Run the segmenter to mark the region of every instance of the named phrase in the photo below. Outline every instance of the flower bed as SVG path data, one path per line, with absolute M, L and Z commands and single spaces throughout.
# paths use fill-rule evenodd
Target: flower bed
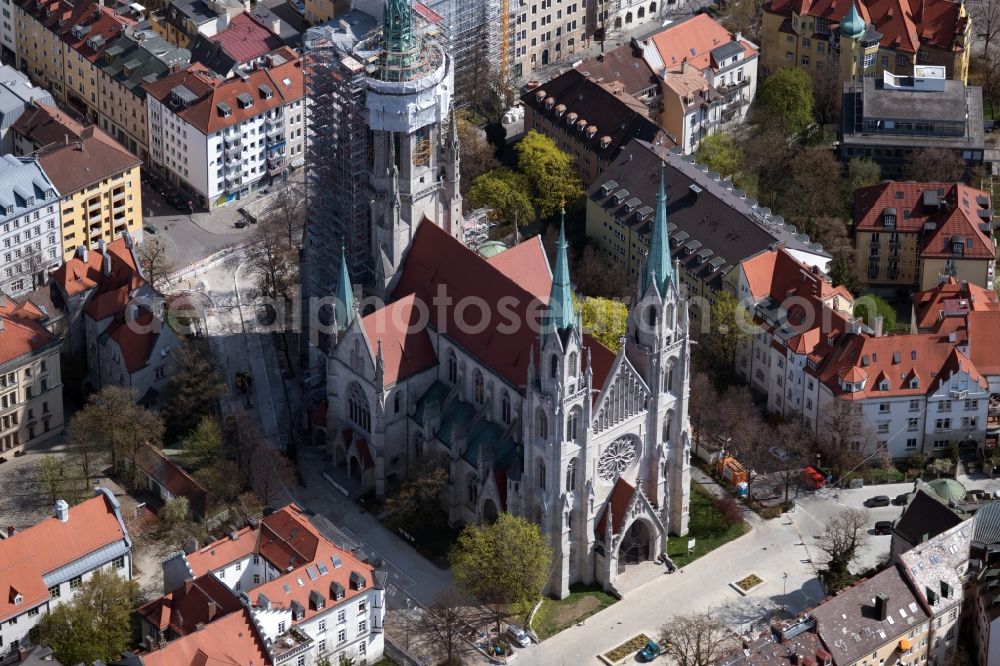
M 638 651 L 642 648 L 650 641 L 649 637 L 644 634 L 639 634 L 625 643 L 617 647 L 604 655 L 605 658 L 612 663 L 616 663 L 624 659 L 630 655 Z
M 743 579 L 730 583 L 733 588 L 741 594 L 744 595 L 748 593 L 753 589 L 762 584 L 765 581 L 755 574 L 750 574 Z

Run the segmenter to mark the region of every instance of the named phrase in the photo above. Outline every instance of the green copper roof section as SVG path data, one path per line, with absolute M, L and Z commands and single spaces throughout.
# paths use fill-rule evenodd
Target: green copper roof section
M 651 241 L 649 247 L 646 270 L 643 281 L 643 291 L 647 290 L 651 283 L 655 283 L 661 297 L 666 293 L 666 288 L 672 277 L 672 267 L 667 226 L 667 217 L 664 166 L 661 165 L 660 183 L 657 195 L 657 203 Z
M 573 304 L 567 257 L 567 243 L 565 237 L 564 218 L 560 226 L 560 233 L 557 248 L 555 267 L 548 307 L 548 316 L 549 322 L 555 329 L 560 330 L 573 326 L 576 320 Z
M 383 30 L 383 59 L 380 79 L 387 81 L 403 81 L 411 79 L 415 68 L 419 65 L 420 58 L 419 45 L 414 29 L 412 10 L 410 0 L 386 0 Z
M 347 266 L 345 250 L 342 245 L 338 285 L 335 293 L 336 305 L 336 320 L 338 330 L 345 330 L 353 321 L 355 314 L 355 307 L 353 291 Z
M 855 0 L 852 0 L 850 10 L 840 24 L 840 31 L 841 35 L 854 39 L 860 37 L 864 32 L 866 27 L 865 22 L 861 17 L 857 9 Z

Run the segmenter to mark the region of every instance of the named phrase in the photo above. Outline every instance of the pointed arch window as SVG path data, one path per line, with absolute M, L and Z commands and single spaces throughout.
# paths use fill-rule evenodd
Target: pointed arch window
M 675 361 L 672 359 L 668 362 L 667 371 L 664 377 L 664 384 L 663 388 L 664 392 L 672 392 L 674 388 Z
M 401 406 L 401 397 L 400 392 L 397 391 L 394 396 L 394 412 L 399 413 Z
M 359 385 L 355 382 L 351 387 L 348 400 L 349 413 L 349 417 L 361 430 L 370 433 L 370 410 L 367 398 Z
M 504 389 L 501 395 L 501 417 L 502 421 L 505 425 L 510 423 L 511 417 L 511 406 L 509 393 Z
M 574 441 L 577 439 L 579 432 L 579 424 L 581 416 L 581 411 L 579 407 L 575 407 L 571 410 L 567 419 L 566 438 L 569 441 Z
M 576 476 L 577 458 L 572 458 L 567 465 L 566 478 L 566 491 L 576 491 Z
M 552 354 L 550 362 L 550 377 L 555 380 L 558 376 L 558 355 Z
M 467 491 L 468 503 L 474 506 L 478 499 L 478 485 L 476 473 L 470 473 L 467 478 Z
M 568 362 L 567 373 L 569 377 L 575 377 L 577 373 L 577 356 L 576 352 L 572 352 L 568 358 Z
M 448 379 L 450 383 L 454 384 L 457 383 L 457 357 L 453 349 L 449 349 L 447 357 Z
M 542 408 L 538 408 L 537 413 L 537 433 L 540 438 L 548 438 L 548 424 L 546 415 Z
M 536 470 L 538 482 L 538 487 L 544 490 L 546 487 L 546 467 L 545 463 L 543 459 L 539 458 L 537 462 Z
M 481 371 L 477 369 L 474 376 L 474 399 L 479 404 L 483 404 L 484 400 L 484 380 Z

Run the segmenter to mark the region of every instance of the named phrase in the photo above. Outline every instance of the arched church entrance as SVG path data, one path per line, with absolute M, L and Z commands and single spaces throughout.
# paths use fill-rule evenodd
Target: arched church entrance
M 355 456 L 351 456 L 350 461 L 350 466 L 349 473 L 352 478 L 359 479 L 361 478 L 361 467 L 359 459 Z
M 630 565 L 634 565 L 654 558 L 654 538 L 653 531 L 647 521 L 638 518 L 631 525 L 623 536 L 618 555 L 618 573 L 620 574 Z
M 491 524 L 497 520 L 498 516 L 498 510 L 496 505 L 492 499 L 486 499 L 483 504 L 482 514 L 484 523 Z

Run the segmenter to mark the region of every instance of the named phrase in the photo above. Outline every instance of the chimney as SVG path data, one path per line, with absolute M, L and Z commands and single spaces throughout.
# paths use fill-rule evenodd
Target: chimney
M 84 263 L 88 263 L 88 251 L 86 247 L 81 245 L 77 247 L 76 256 Z
M 886 621 L 888 614 L 888 595 L 883 593 L 878 593 L 875 598 L 875 611 L 878 621 Z
M 875 337 L 883 337 L 884 317 L 880 314 L 875 316 L 874 320 L 874 324 L 873 328 Z
M 111 262 L 110 253 L 104 253 L 102 256 L 102 272 L 105 276 L 109 276 L 111 272 Z
M 209 601 L 207 609 L 207 621 L 210 622 L 214 619 L 217 614 L 218 610 L 218 604 L 213 601 Z
M 61 499 L 56 501 L 55 506 L 55 515 L 62 523 L 68 522 L 69 518 L 69 504 L 64 500 Z
M 13 526 L 8 526 L 7 529 L 7 537 L 11 537 L 15 535 L 17 531 L 15 527 Z

